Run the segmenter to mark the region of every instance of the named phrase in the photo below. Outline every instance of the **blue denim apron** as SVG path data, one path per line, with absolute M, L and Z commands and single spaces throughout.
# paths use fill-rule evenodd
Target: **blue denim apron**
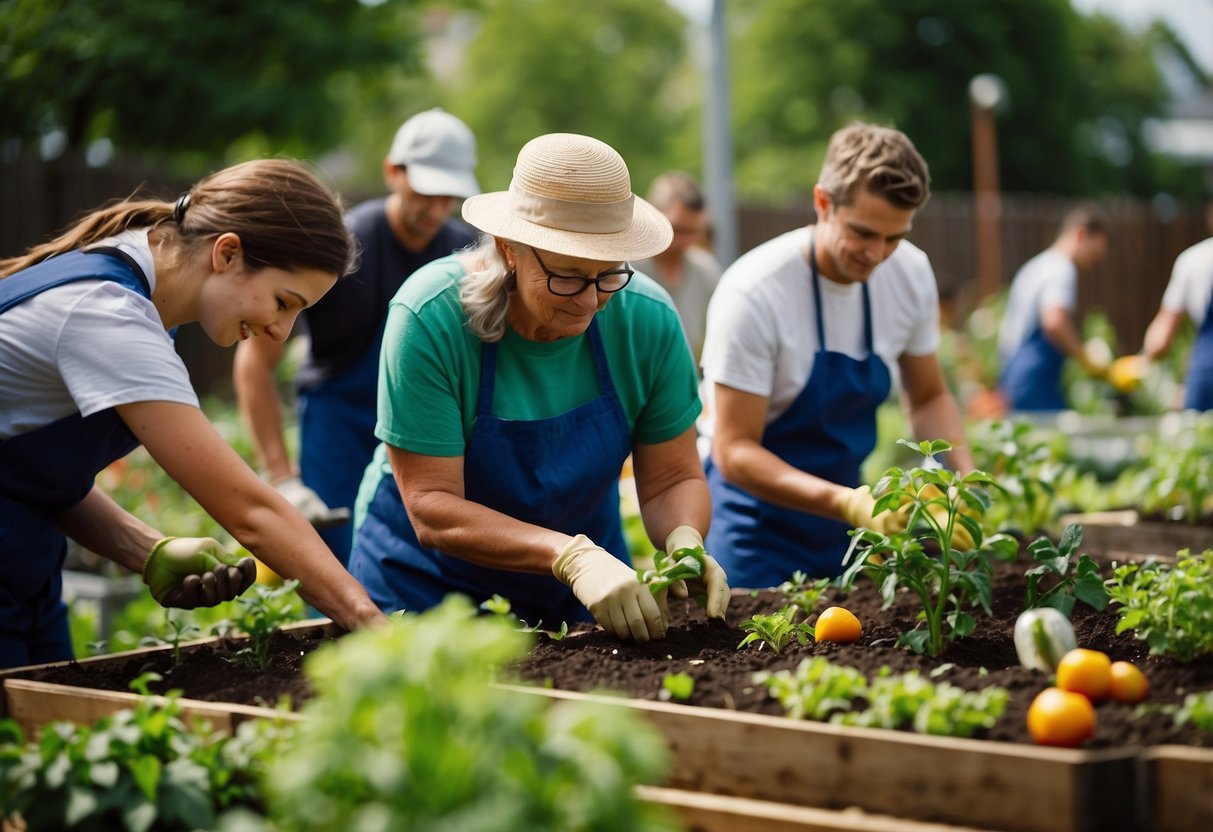
M 95 477 L 104 467 L 133 450 L 139 443 L 112 407 L 84 418 L 78 412 L 53 423 L 0 442 L 0 668 L 72 658 L 66 608 L 61 599 L 62 580 L 61 569 L 67 551 L 66 538 L 58 529 L 57 516 L 83 499 L 93 487 Z M 148 298 L 151 294 L 145 275 L 129 258 L 112 250 L 64 253 L 0 280 L 0 314 L 45 290 L 80 280 L 97 279 L 113 281 Z
M 1007 397 L 1009 408 L 1013 411 L 1059 411 L 1068 407 L 1062 392 L 1061 380 L 1064 356 L 1046 337 L 1038 322 L 1029 336 L 1022 344 L 1003 369 L 1000 379 L 1000 385 Z
M 860 467 L 876 443 L 876 409 L 889 395 L 891 382 L 889 370 L 873 350 L 870 298 L 867 283 L 862 284 L 866 358 L 858 359 L 826 349 L 819 278 L 815 256 L 815 240 L 811 238 L 809 253 L 819 347 L 809 379 L 789 408 L 764 429 L 762 446 L 796 468 L 835 483 L 851 487 L 859 485 Z M 727 481 L 709 458 L 705 466 L 713 504 L 713 520 L 705 547 L 722 565 L 733 587 L 761 588 L 779 585 L 799 569 L 813 576 L 834 576 L 842 572 L 841 562 L 850 541 L 848 523 L 768 503 Z
M 1200 410 L 1213 410 L 1213 295 L 1211 295 L 1202 324 L 1195 339 L 1189 360 L 1189 366 L 1185 383 L 1185 408 Z
M 624 562 L 630 563 L 622 531 L 618 486 L 620 471 L 631 448 L 631 433 L 626 416 L 613 384 L 596 319 L 588 330 L 602 395 L 559 416 L 535 420 L 507 420 L 492 415 L 498 344 L 483 344 L 476 418 L 464 457 L 465 498 L 517 519 L 572 535 L 583 533 Z M 565 585 L 550 575 L 518 572 L 485 567 L 420 545 L 410 524 L 393 476 L 383 477 L 356 537 L 349 570 L 382 609 L 421 611 L 440 603 L 448 592 L 461 592 L 478 604 L 497 593 L 510 600 L 514 614 L 533 625 L 540 621 L 553 629 L 558 623 L 591 620 L 588 612 Z
M 377 413 L 377 384 L 380 353 L 383 336 L 381 332 L 362 356 L 343 372 L 299 390 L 300 448 L 300 472 L 302 480 L 331 508 L 353 508 L 363 476 L 379 442 L 374 433 Z M 344 566 L 349 562 L 354 527 L 348 523 L 320 531 L 321 536 Z

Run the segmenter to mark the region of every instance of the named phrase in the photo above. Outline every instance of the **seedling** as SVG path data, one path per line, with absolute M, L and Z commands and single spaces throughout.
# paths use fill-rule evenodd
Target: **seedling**
M 806 622 L 797 623 L 796 619 L 800 612 L 799 607 L 793 604 L 771 614 L 756 614 L 739 626 L 748 633 L 738 646 L 738 650 L 755 641 L 761 641 L 759 649 L 764 645 L 768 646 L 777 654 L 790 643 L 794 636 L 801 645 L 807 645 L 813 636 L 813 628 Z
M 525 621 L 513 615 L 512 610 L 512 603 L 506 598 L 498 594 L 495 594 L 480 604 L 480 608 L 495 615 L 513 620 L 518 623 L 520 631 L 531 633 L 542 632 L 542 619 L 534 625 L 530 625 Z M 560 630 L 547 633 L 550 638 L 556 641 L 562 640 L 568 634 L 568 623 L 562 620 Z
M 781 584 L 778 589 L 790 602 L 795 604 L 808 613 L 813 612 L 819 604 L 830 583 L 830 578 L 821 578 L 810 581 L 807 574 L 800 570 L 795 570 L 792 575 L 791 580 Z
M 1045 606 L 1054 607 L 1070 618 L 1077 598 L 1099 611 L 1106 609 L 1109 599 L 1098 565 L 1089 555 L 1084 554 L 1074 557 L 1083 536 L 1082 526 L 1071 524 L 1066 526 L 1057 545 L 1047 538 L 1041 538 L 1029 545 L 1028 549 L 1040 564 L 1027 570 L 1025 610 Z M 1055 584 L 1042 591 L 1040 579 L 1051 574 L 1059 578 Z
M 284 624 L 297 618 L 293 601 L 295 597 L 294 592 L 299 584 L 299 580 L 287 580 L 275 588 L 264 584 L 254 584 L 249 591 L 235 600 L 241 610 L 235 621 L 235 628 L 249 636 L 249 643 L 234 654 L 233 659 L 262 672 L 269 666 L 272 637 Z
M 663 699 L 673 699 L 685 702 L 691 698 L 694 688 L 694 679 L 688 673 L 674 673 L 664 675 L 662 682 L 662 690 L 659 696 Z
M 877 499 L 873 512 L 898 511 L 906 513 L 906 531 L 888 536 L 867 528 L 852 530 L 853 540 L 842 563 L 848 564 L 838 584 L 849 588 L 861 571 L 878 584 L 886 608 L 891 605 L 903 587 L 917 597 L 922 607 L 919 617 L 926 626 L 900 635 L 898 642 L 916 652 L 938 657 L 952 640 L 972 633 L 976 622 L 968 610 L 975 605 L 991 615 L 990 557 L 1014 558 L 1019 545 L 1008 535 L 985 536 L 980 521 L 991 502 L 987 489 L 998 485 L 990 475 L 977 470 L 961 476 L 947 469 L 926 466 L 927 460 L 952 448 L 942 439 L 915 443 L 900 439 L 898 443 L 921 454 L 925 465 L 907 470 L 890 467 L 872 490 Z M 974 548 L 962 549 L 952 544 L 960 528 L 973 540 Z
M 704 572 L 706 552 L 702 546 L 680 548 L 669 554 L 659 550 L 653 555 L 654 569 L 637 570 L 638 580 L 648 585 L 651 591 L 656 594 L 678 581 L 703 577 Z

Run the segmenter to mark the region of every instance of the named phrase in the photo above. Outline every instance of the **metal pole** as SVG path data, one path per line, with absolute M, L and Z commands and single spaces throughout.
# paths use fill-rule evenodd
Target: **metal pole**
M 1005 87 L 1001 79 L 994 75 L 984 74 L 974 77 L 970 83 L 971 120 L 978 284 L 979 301 L 997 293 L 1002 287 L 1002 266 L 1000 221 L 1001 211 L 995 112 L 1005 99 Z
M 733 175 L 727 47 L 724 0 L 713 0 L 709 26 L 708 69 L 706 81 L 704 116 L 705 177 L 709 206 L 713 219 L 713 246 L 715 254 L 722 266 L 727 267 L 738 256 L 737 221 L 732 180 Z

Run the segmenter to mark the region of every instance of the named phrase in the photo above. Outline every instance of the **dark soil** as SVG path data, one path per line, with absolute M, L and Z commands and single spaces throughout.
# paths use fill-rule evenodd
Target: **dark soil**
M 612 690 L 640 699 L 659 699 L 665 675 L 682 672 L 695 679 L 691 704 L 782 716 L 781 705 L 752 680 L 754 672 L 794 668 L 803 660 L 817 654 L 861 670 L 870 677 L 887 665 L 894 673 L 917 669 L 925 675 L 946 666 L 934 679 L 972 690 L 998 684 L 1011 695 L 1003 717 L 980 738 L 1030 744 L 1025 715 L 1034 696 L 1050 682 L 1045 674 L 1019 667 L 1011 632 L 1023 601 L 1023 564 L 999 564 L 994 575 L 994 618 L 979 615 L 976 634 L 953 643 L 938 661 L 893 646 L 897 636 L 914 624 L 914 607 L 906 596 L 885 611 L 876 588 L 864 580 L 845 598 L 831 588 L 821 607 L 837 604 L 851 610 L 863 624 L 864 634 L 858 644 L 792 644 L 777 655 L 756 643 L 736 649 L 746 634 L 738 625 L 755 613 L 773 612 L 788 603 L 777 590 L 735 591 L 725 623 L 708 621 L 693 602 L 670 599 L 671 625 L 667 639 L 644 645 L 622 643 L 600 630 L 585 628 L 557 642 L 543 634 L 533 651 L 510 672 L 523 680 L 576 691 Z M 230 659 L 241 643 L 225 640 L 183 650 L 181 664 L 174 666 L 170 651 L 97 664 L 74 664 L 23 675 L 43 681 L 127 691 L 131 679 L 152 670 L 165 678 L 149 687 L 156 693 L 179 688 L 187 698 L 272 706 L 285 697 L 296 707 L 313 694 L 299 667 L 305 654 L 333 636 L 312 629 L 298 634 L 276 633 L 270 667 L 262 673 Z M 1098 613 L 1080 602 L 1072 616 L 1078 644 L 1139 665 L 1150 681 L 1151 695 L 1145 707 L 1109 702 L 1098 703 L 1096 735 L 1084 748 L 1178 744 L 1213 747 L 1213 732 L 1174 726 L 1172 716 L 1156 706 L 1181 704 L 1185 694 L 1213 689 L 1213 655 L 1185 665 L 1165 657 L 1149 657 L 1147 646 L 1130 633 L 1115 635 L 1115 613 Z
M 1013 626 L 1024 601 L 1023 564 L 999 564 L 994 577 L 994 619 L 979 616 L 976 633 L 951 645 L 940 659 L 917 655 L 893 645 L 899 634 L 913 627 L 915 610 L 908 595 L 884 611 L 876 586 L 864 580 L 845 598 L 831 588 L 821 606 L 843 605 L 859 618 L 865 631 L 857 644 L 814 643 L 804 646 L 794 642 L 777 655 L 754 642 L 740 651 L 737 647 L 746 634 L 738 625 L 755 613 L 775 612 L 788 603 L 777 590 L 735 591 L 725 623 L 708 621 L 693 602 L 671 600 L 671 626 L 667 639 L 645 645 L 623 644 L 599 630 L 555 641 L 545 636 L 515 671 L 525 680 L 558 688 L 582 691 L 613 690 L 641 699 L 659 700 L 665 675 L 682 672 L 695 679 L 690 704 L 783 716 L 782 705 L 752 680 L 754 672 L 795 668 L 802 660 L 817 655 L 857 668 L 870 678 L 885 666 L 898 673 L 916 669 L 925 676 L 945 664 L 948 668 L 933 679 L 974 690 L 996 684 L 1009 690 L 1009 701 L 998 723 L 979 738 L 1031 744 L 1025 713 L 1037 693 L 1051 682 L 1047 675 L 1020 667 L 1012 639 Z M 1186 665 L 1164 657 L 1149 657 L 1147 645 L 1129 633 L 1115 635 L 1116 614 L 1110 610 L 1100 613 L 1079 602 L 1072 617 L 1078 644 L 1136 664 L 1149 678 L 1151 693 L 1146 708 L 1109 701 L 1097 703 L 1097 732 L 1084 748 L 1178 744 L 1213 747 L 1213 734 L 1190 726 L 1174 727 L 1172 716 L 1154 706 L 1181 703 L 1185 694 L 1213 689 L 1213 655 Z

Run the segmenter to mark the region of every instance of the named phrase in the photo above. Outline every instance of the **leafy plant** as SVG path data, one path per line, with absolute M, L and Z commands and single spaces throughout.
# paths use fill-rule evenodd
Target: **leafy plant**
M 243 595 L 235 599 L 241 611 L 233 623 L 236 629 L 248 636 L 248 645 L 239 649 L 232 658 L 262 672 L 269 666 L 272 637 L 284 623 L 300 619 L 295 590 L 300 583 L 296 580 L 289 580 L 274 588 L 265 584 L 255 584 Z
M 899 511 L 907 513 L 907 530 L 888 536 L 870 529 L 856 529 L 843 563 L 848 564 L 838 583 L 850 587 L 861 572 L 877 583 L 886 607 L 891 605 L 903 587 L 917 598 L 921 607 L 919 618 L 926 626 L 900 635 L 898 643 L 920 653 L 938 657 L 952 640 L 966 636 L 974 630 L 975 620 L 968 610 L 975 606 L 991 615 L 991 557 L 1013 558 L 1019 546 L 1014 539 L 1002 534 L 985 537 L 980 520 L 991 503 L 987 488 L 998 485 L 986 472 L 974 471 L 962 476 L 947 469 L 927 465 L 935 455 L 949 451 L 952 445 L 940 439 L 915 443 L 900 439 L 898 443 L 917 451 L 925 463 L 918 468 L 889 468 L 873 489 L 876 500 L 874 512 Z M 962 549 L 952 544 L 960 528 L 973 540 L 973 549 Z
M 1116 633 L 1131 630 L 1149 645 L 1151 654 L 1173 656 L 1182 662 L 1190 662 L 1200 656 L 1213 653 L 1213 598 L 1213 550 L 1206 550 L 1197 556 L 1185 549 L 1177 553 L 1177 561 L 1172 565 L 1151 561 L 1118 565 L 1106 583 L 1110 599 L 1120 605 Z
M 702 546 L 681 548 L 670 554 L 659 550 L 653 554 L 654 568 L 637 570 L 638 580 L 648 585 L 651 591 L 655 594 L 680 580 L 701 578 L 704 572 L 706 552 Z
M 761 642 L 759 649 L 764 645 L 769 646 L 773 652 L 778 653 L 789 644 L 794 636 L 803 645 L 807 645 L 813 634 L 812 627 L 805 621 L 798 623 L 799 607 L 793 604 L 784 607 L 779 611 L 769 614 L 755 614 L 748 620 L 741 623 L 740 627 L 748 633 L 738 645 L 737 650 L 757 641 Z
M 1075 559 L 1075 553 L 1083 538 L 1082 526 L 1071 524 L 1064 528 L 1057 545 L 1047 538 L 1041 538 L 1029 545 L 1028 550 L 1040 564 L 1025 571 L 1026 587 L 1025 610 L 1043 606 L 1053 607 L 1070 617 L 1077 599 L 1081 600 L 1100 612 L 1106 608 L 1109 600 L 1098 563 L 1088 555 L 1082 554 Z M 1059 580 L 1046 589 L 1042 589 L 1041 579 L 1051 574 Z
M 1004 711 L 1009 695 L 1005 689 L 995 686 L 978 691 L 968 691 L 946 683 L 933 683 L 914 671 L 894 675 L 886 665 L 871 683 L 856 669 L 832 663 L 820 656 L 801 662 L 795 670 L 755 673 L 755 682 L 767 685 L 772 695 L 780 701 L 789 717 L 858 726 L 913 730 L 917 733 L 969 737 L 979 730 L 991 728 Z
M 691 698 L 694 688 L 694 678 L 687 673 L 673 673 L 664 675 L 662 683 L 661 699 L 674 699 L 680 701 L 687 701 Z
M 212 829 L 220 812 L 232 807 L 260 805 L 256 774 L 272 754 L 283 728 L 261 720 L 229 739 L 212 734 L 204 722 L 186 727 L 174 691 L 160 704 L 146 697 L 132 709 L 106 717 L 89 727 L 57 722 L 45 728 L 39 741 L 27 743 L 16 722 L 0 720 L 0 802 L 8 819 L 19 814 L 27 828 L 66 830 L 121 829 L 134 831 Z M 145 695 L 148 682 L 160 677 L 147 673 L 131 685 Z
M 1056 498 L 1060 489 L 1075 481 L 1078 476 L 1077 468 L 1069 463 L 1057 443 L 1048 441 L 1027 420 L 1005 421 L 1000 420 L 981 424 L 973 430 L 971 440 L 975 464 L 996 478 L 1000 499 L 988 508 L 986 519 L 991 528 L 1018 531 L 1025 535 L 1048 529 L 1057 516 Z
M 1173 717 L 1176 725 L 1181 726 L 1190 723 L 1204 731 L 1213 732 L 1213 690 L 1199 693 L 1188 694 L 1179 708 L 1175 710 Z
M 1134 491 L 1138 496 L 1138 503 L 1145 512 L 1194 523 L 1209 513 L 1209 505 L 1213 492 L 1213 467 L 1208 464 L 1208 449 L 1213 442 L 1213 416 L 1202 414 L 1167 441 L 1156 442 L 1147 458 L 1135 469 L 1131 478 Z
M 304 718 L 284 752 L 269 763 L 266 775 L 267 815 L 278 832 L 326 832 L 337 829 L 540 829 L 631 830 L 664 828 L 654 807 L 640 802 L 632 792 L 633 784 L 660 782 L 668 766 L 664 742 L 652 728 L 624 709 L 569 703 L 548 706 L 541 698 L 490 686 L 501 668 L 521 657 L 535 640 L 496 616 L 480 616 L 466 598 L 456 595 L 422 614 L 408 613 L 384 626 L 357 631 L 313 652 L 304 665 L 318 695 L 303 707 Z
M 777 588 L 789 601 L 808 613 L 813 612 L 819 604 L 830 583 L 830 578 L 821 578 L 810 581 L 808 575 L 800 570 L 795 570 L 791 576 L 791 580 L 784 582 Z

